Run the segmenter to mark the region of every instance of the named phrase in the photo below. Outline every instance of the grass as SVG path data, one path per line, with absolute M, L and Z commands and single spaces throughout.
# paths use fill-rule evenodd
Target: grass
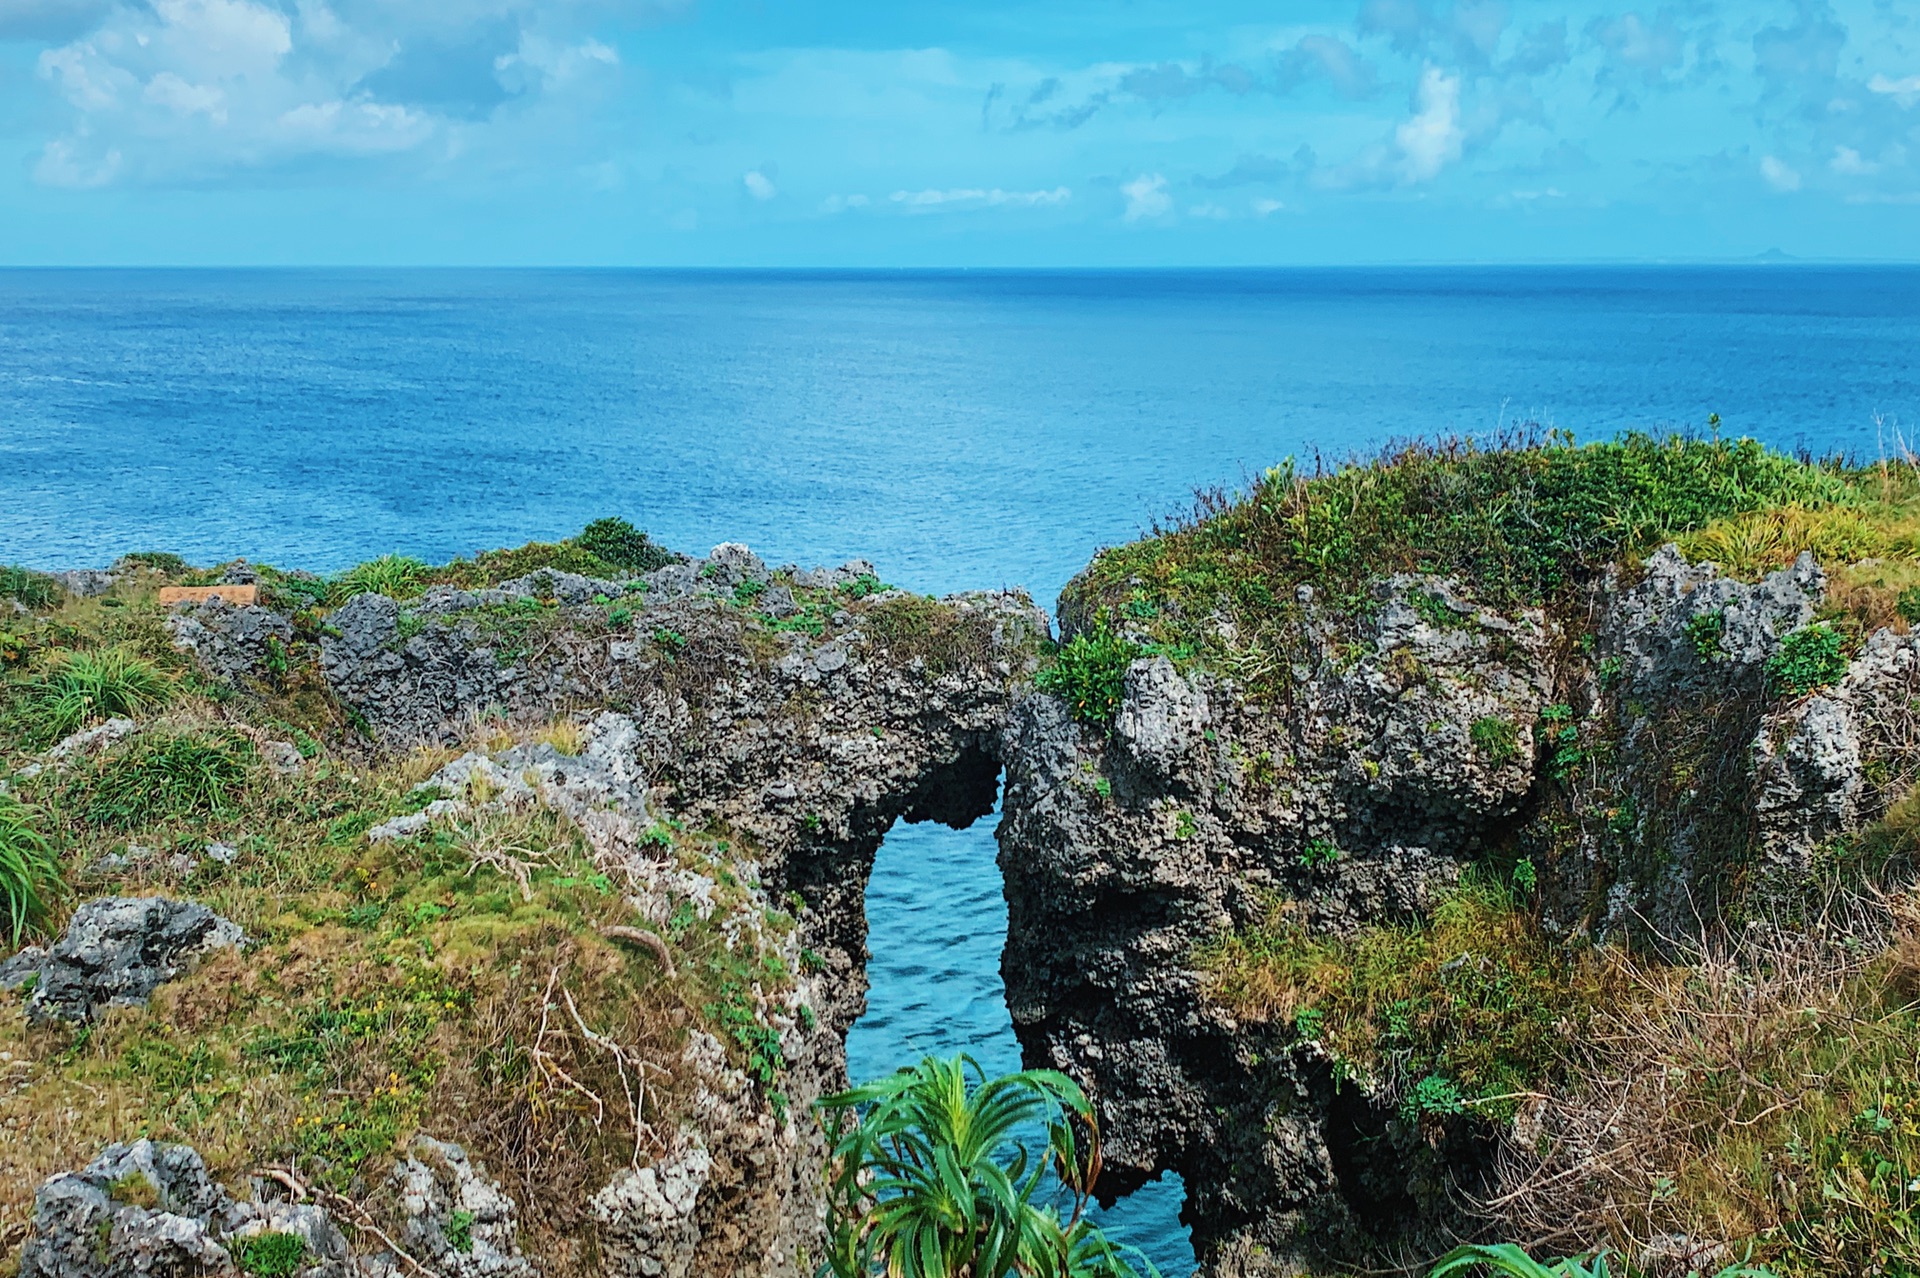
M 11 599 L 32 610 L 45 609 L 58 602 L 63 593 L 57 581 L 49 575 L 12 565 L 0 565 L 0 599 Z
M 1484 716 L 1474 720 L 1469 727 L 1469 739 L 1479 752 L 1490 762 L 1497 766 L 1519 758 L 1519 730 L 1511 721 L 1495 716 Z
M 153 662 L 126 649 L 117 647 L 99 651 L 61 652 L 34 690 L 37 703 L 32 712 L 42 739 L 52 741 L 65 736 L 96 719 L 115 716 L 136 717 L 165 703 L 172 691 L 171 683 Z
M 161 987 L 150 1007 L 109 1009 L 85 1031 L 28 1025 L 20 997 L 0 995 L 0 1237 L 18 1237 L 45 1177 L 81 1164 L 109 1142 L 144 1137 L 191 1142 L 224 1180 L 297 1158 L 302 1176 L 354 1195 L 391 1227 L 385 1173 L 418 1130 L 466 1145 L 521 1204 L 522 1243 L 554 1278 L 598 1273 L 597 1254 L 577 1206 L 687 1120 L 694 1102 L 681 1053 L 691 1029 L 715 1032 L 771 1110 L 792 1086 L 782 1043 L 800 950 L 733 862 L 759 854 L 750 841 L 728 829 L 679 831 L 649 855 L 716 879 L 709 918 L 688 907 L 668 930 L 674 976 L 645 949 L 623 950 L 600 929 L 645 924 L 628 901 L 636 887 L 598 863 L 579 828 L 541 805 L 441 821 L 410 841 L 369 846 L 367 828 L 420 805 L 410 787 L 458 751 L 389 760 L 373 758 L 314 680 L 312 641 L 291 646 L 285 681 L 231 692 L 172 673 L 163 613 L 136 581 L 116 606 L 68 597 L 24 622 L 34 639 L 26 670 L 0 683 L 0 769 L 12 789 L 0 801 L 0 929 L 54 928 L 77 886 L 92 894 L 159 890 L 199 900 L 245 929 L 252 943 Z M 143 730 L 111 751 L 18 776 L 43 737 L 41 684 L 114 650 L 147 664 L 165 684 L 165 698 L 142 709 Z M 670 677 L 711 680 L 747 654 L 689 623 Z M 539 738 L 565 751 L 581 746 L 579 725 L 564 719 L 534 727 L 487 723 L 467 745 L 496 750 Z M 158 852 L 138 868 L 69 886 L 63 875 L 125 850 L 131 840 Z M 295 740 L 304 760 L 293 775 L 256 766 L 255 740 Z M 198 859 L 216 839 L 239 849 L 231 865 Z
M 329 584 L 329 602 L 339 605 L 361 594 L 380 594 L 396 600 L 410 599 L 422 593 L 428 584 L 428 565 L 418 559 L 391 554 L 358 564 L 336 576 Z
M 961 668 L 978 667 L 990 659 L 994 651 L 993 617 L 985 613 L 957 608 L 923 596 L 907 595 L 874 604 L 863 613 L 862 626 L 896 661 L 919 662 L 928 674 L 936 677 Z
M 133 830 L 166 820 L 217 815 L 236 808 L 253 760 L 253 749 L 246 739 L 230 733 L 185 731 L 149 731 L 70 781 L 70 804 L 83 820 L 114 829 Z
M 41 813 L 6 793 L 0 793 L 0 919 L 11 947 L 19 947 L 23 938 L 47 916 L 50 900 L 62 890 L 59 867 L 48 840 L 40 829 Z
M 1735 516 L 1792 503 L 1845 503 L 1852 491 L 1831 469 L 1789 459 L 1750 440 L 1715 441 L 1631 434 L 1614 441 L 1580 445 L 1559 434 L 1483 448 L 1464 440 L 1407 444 L 1368 464 L 1316 465 L 1310 472 L 1289 461 L 1269 471 L 1241 499 L 1204 498 L 1194 518 L 1147 542 L 1103 553 L 1088 577 L 1096 591 L 1124 573 L 1141 579 L 1159 597 L 1214 595 L 1255 573 L 1274 582 L 1311 581 L 1338 593 L 1393 570 L 1458 575 L 1494 604 L 1538 603 L 1625 555 Z
M 306 1243 L 297 1235 L 284 1232 L 267 1231 L 240 1239 L 233 1247 L 233 1256 L 243 1272 L 261 1278 L 287 1278 L 299 1272 L 306 1254 Z
M 1204 944 L 1195 955 L 1206 995 L 1244 1020 L 1291 1024 L 1302 1037 L 1315 1037 L 1354 1073 L 1371 1078 L 1405 1103 L 1411 1119 L 1463 1108 L 1497 1119 L 1512 1115 L 1519 1097 L 1538 1088 L 1556 1071 L 1569 1031 L 1577 1032 L 1609 989 L 1603 968 L 1552 943 L 1507 888 L 1472 873 L 1420 924 L 1376 926 L 1344 939 L 1313 935 L 1292 921 L 1290 905 L 1278 901 L 1262 922 Z
M 1625 969 L 1634 995 L 1598 1013 L 1576 1045 L 1567 1085 L 1544 1107 L 1541 1144 L 1510 1165 L 1501 1191 L 1512 1227 L 1555 1241 L 1609 1237 L 1630 1255 L 1655 1238 L 1679 1236 L 1749 1254 L 1784 1278 L 1847 1273 L 1909 1273 L 1920 1256 L 1920 1053 L 1920 934 L 1912 901 L 1901 900 L 1891 941 L 1881 949 L 1825 944 L 1788 933 L 1763 933 L 1670 967 L 1635 962 Z M 1576 1159 L 1579 1175 L 1563 1175 Z

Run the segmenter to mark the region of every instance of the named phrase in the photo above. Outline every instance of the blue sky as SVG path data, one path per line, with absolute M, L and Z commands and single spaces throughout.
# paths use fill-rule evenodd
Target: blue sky
M 1772 250 L 1814 258 L 1920 260 L 1920 1 L 1692 0 L 1638 7 L 1489 0 L 1357 0 L 1263 4 L 1157 0 L 843 0 L 0 0 L 0 261 L 15 263 L 418 263 L 738 265 L 1164 265 L 1741 258 Z

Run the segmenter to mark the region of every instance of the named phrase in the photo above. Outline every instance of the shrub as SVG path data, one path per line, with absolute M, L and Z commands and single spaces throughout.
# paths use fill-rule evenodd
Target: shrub
M 1054 664 L 1037 672 L 1035 686 L 1065 699 L 1076 718 L 1095 727 L 1111 727 L 1124 694 L 1124 680 L 1131 662 L 1143 653 L 1138 645 L 1103 632 L 1079 634 L 1056 651 Z
M 454 1251 L 464 1254 L 470 1254 L 474 1248 L 473 1229 L 476 1217 L 472 1211 L 461 1209 L 450 1213 L 445 1231 L 445 1237 L 448 1244 Z
M 258 1278 L 288 1278 L 300 1271 L 306 1252 L 306 1244 L 300 1236 L 285 1232 L 269 1231 L 240 1238 L 233 1246 L 234 1257 L 243 1271 Z
M 921 660 L 929 673 L 939 675 L 955 669 L 984 662 L 992 654 L 994 637 L 992 616 L 977 610 L 964 611 L 918 595 L 908 595 L 874 604 L 862 618 L 862 628 L 872 634 L 899 661 Z
M 1722 655 L 1721 644 L 1725 626 L 1725 610 L 1716 610 L 1691 617 L 1683 626 L 1683 632 L 1702 661 L 1714 661 Z
M 98 717 L 135 716 L 165 702 L 172 686 L 153 663 L 125 649 L 113 648 L 100 651 L 59 654 L 51 672 L 38 683 L 34 717 L 43 733 L 52 738 L 63 737 Z
M 1128 1257 L 1085 1219 L 1085 1208 L 1101 1165 L 1098 1130 L 1091 1105 L 1074 1081 L 1054 1071 L 1031 1070 L 989 1080 L 970 1056 L 924 1059 L 919 1065 L 822 1101 L 829 1128 L 829 1251 L 823 1270 L 838 1278 L 1005 1278 L 1013 1274 L 1069 1278 L 1126 1278 L 1138 1272 Z M 1046 1138 L 1046 1156 L 1033 1156 L 1022 1143 L 1029 1134 Z M 1046 1193 L 1049 1171 L 1059 1187 Z
M 234 790 L 246 779 L 252 748 L 241 738 L 148 732 L 139 736 L 129 750 L 108 758 L 96 776 L 86 783 L 80 810 L 86 820 L 128 830 L 158 819 L 219 814 L 231 809 Z
M 1468 730 L 1471 743 L 1490 761 L 1497 766 L 1519 757 L 1519 732 L 1511 722 L 1496 716 L 1484 716 L 1473 721 Z
M 591 522 L 574 540 L 581 548 L 613 567 L 635 573 L 647 573 L 675 562 L 676 555 L 653 542 L 648 535 L 624 519 L 602 518 Z
M 10 565 L 0 565 L 0 599 L 12 599 L 29 608 L 36 610 L 48 607 L 57 602 L 63 593 L 57 581 L 49 575 Z
M 49 897 L 60 885 L 58 864 L 48 842 L 38 827 L 40 813 L 9 795 L 0 792 L 0 921 L 4 922 L 10 944 L 17 948 L 25 934 L 45 917 Z
M 1770 683 L 1777 693 L 1799 697 L 1819 687 L 1831 685 L 1844 676 L 1848 663 L 1843 635 L 1831 625 L 1820 621 L 1788 634 L 1765 664 Z
M 380 594 L 398 600 L 413 598 L 425 589 L 428 566 L 418 559 L 390 554 L 357 565 L 336 576 L 330 583 L 330 597 L 336 605 L 364 593 Z
M 121 556 L 115 567 L 124 564 L 146 568 L 170 577 L 191 572 L 191 567 L 181 555 L 168 552 L 134 552 Z
M 1920 625 L 1920 586 L 1912 586 L 1902 590 L 1897 597 L 1896 610 L 1901 618 L 1911 624 Z

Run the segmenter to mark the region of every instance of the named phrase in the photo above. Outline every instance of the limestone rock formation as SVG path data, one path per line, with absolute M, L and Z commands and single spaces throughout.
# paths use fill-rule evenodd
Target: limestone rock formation
M 239 928 L 200 904 L 157 897 L 104 898 L 86 902 L 75 911 L 63 935 L 49 949 L 24 951 L 0 971 L 0 977 L 10 988 L 34 981 L 26 1004 L 29 1017 L 39 1020 L 86 1021 L 100 1005 L 143 1003 L 159 985 L 180 975 L 212 950 L 240 945 L 245 939 Z
M 360 1278 L 343 1236 L 320 1206 L 277 1199 L 241 1202 L 208 1176 L 204 1160 L 189 1146 L 142 1141 L 113 1145 L 80 1172 L 61 1173 L 48 1180 L 37 1193 L 32 1232 L 21 1252 L 21 1278 L 126 1278 L 130 1276 L 239 1275 L 250 1248 L 272 1236 L 280 1251 L 297 1251 L 295 1278 Z
M 1027 1061 L 1063 1069 L 1090 1086 L 1106 1133 L 1107 1192 L 1123 1192 L 1168 1169 L 1183 1175 L 1195 1243 L 1208 1275 L 1292 1274 L 1330 1257 L 1364 1261 L 1403 1249 L 1437 1255 L 1492 1164 L 1491 1135 L 1459 1125 L 1422 1134 L 1396 1119 L 1397 1093 L 1341 1075 L 1319 1044 L 1276 1024 L 1243 1022 L 1205 993 L 1196 953 L 1204 942 L 1263 918 L 1282 901 L 1296 925 L 1330 938 L 1422 918 L 1467 865 L 1497 846 L 1532 857 L 1549 929 L 1644 938 L 1676 937 L 1734 892 L 1792 894 L 1822 842 L 1874 820 L 1920 776 L 1920 638 L 1886 631 L 1871 636 L 1835 684 L 1799 698 L 1782 691 L 1767 668 L 1786 636 L 1813 623 L 1825 578 L 1810 556 L 1750 584 L 1665 548 L 1593 587 L 1584 629 L 1534 610 L 1493 611 L 1457 580 L 1399 573 L 1376 581 L 1373 604 L 1332 617 L 1303 586 L 1283 695 L 1257 698 L 1227 673 L 1178 669 L 1162 655 L 1133 661 L 1111 730 L 1076 722 L 1061 698 L 1038 692 L 1017 702 L 1004 737 L 1006 784 L 1000 840 L 1012 921 L 1002 970 Z M 1070 595 L 1061 612 L 1081 627 L 1095 624 Z

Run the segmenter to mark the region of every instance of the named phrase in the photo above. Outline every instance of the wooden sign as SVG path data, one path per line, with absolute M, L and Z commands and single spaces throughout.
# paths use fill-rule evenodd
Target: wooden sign
M 259 587 L 255 584 L 223 584 L 214 586 L 166 587 L 158 591 L 157 600 L 163 607 L 186 603 L 199 604 L 218 597 L 233 606 L 250 605 L 256 604 Z

